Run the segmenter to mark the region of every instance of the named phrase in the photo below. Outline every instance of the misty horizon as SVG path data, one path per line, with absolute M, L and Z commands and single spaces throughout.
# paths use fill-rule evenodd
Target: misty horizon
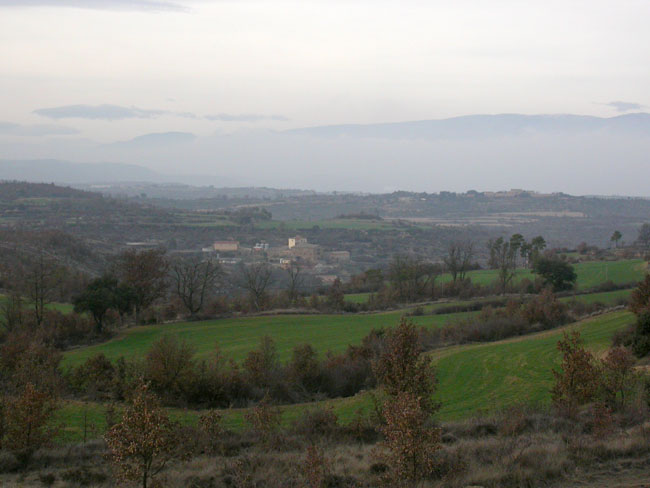
M 616 194 L 648 196 L 650 125 L 647 120 L 650 67 L 647 62 L 650 39 L 644 20 L 650 16 L 650 4 L 635 2 L 516 2 L 501 0 L 488 5 L 472 0 L 450 3 L 413 0 L 397 4 L 388 0 L 339 2 L 281 0 L 244 2 L 121 0 L 87 1 L 0 0 L 1 56 L 11 61 L 1 68 L 0 160 L 56 159 L 76 162 L 133 164 L 168 176 L 203 175 L 226 185 L 308 188 L 320 191 L 496 191 L 509 188 L 576 194 Z
M 203 136 L 182 132 L 144 134 L 131 139 L 104 144 L 68 136 L 51 138 L 38 144 L 23 142 L 3 145 L 3 159 L 58 159 L 87 163 L 111 162 L 137 165 L 174 178 L 205 175 L 217 186 L 259 186 L 310 189 L 318 191 L 349 191 L 383 193 L 397 190 L 434 192 L 443 191 L 498 191 L 517 187 L 544 193 L 562 192 L 577 195 L 587 194 L 648 196 L 644 180 L 634 177 L 647 171 L 647 157 L 650 147 L 650 114 L 631 113 L 608 118 L 568 115 L 476 115 L 437 120 L 362 125 L 354 124 L 304 128 L 284 131 L 262 130 L 240 130 L 232 133 Z

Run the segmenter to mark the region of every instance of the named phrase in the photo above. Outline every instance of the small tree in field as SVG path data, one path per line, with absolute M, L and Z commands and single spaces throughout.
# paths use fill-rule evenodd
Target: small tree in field
M 400 392 L 397 396 L 389 399 L 384 405 L 383 412 L 386 422 L 380 429 L 385 439 L 380 445 L 381 450 L 379 456 L 390 468 L 388 475 L 388 480 L 392 486 L 405 486 L 422 479 L 431 473 L 435 467 L 436 453 L 441 447 L 440 438 L 440 429 L 427 425 L 430 416 L 422 407 L 420 398 L 409 392 Z
M 62 269 L 58 264 L 41 249 L 35 259 L 29 262 L 24 268 L 20 270 L 19 285 L 22 293 L 26 298 L 34 313 L 34 317 L 38 325 L 42 324 L 45 317 L 46 307 L 52 300 L 58 286 L 59 286 Z
M 135 310 L 136 322 L 140 324 L 142 311 L 151 305 L 156 300 L 164 296 L 167 289 L 167 283 L 169 262 L 165 256 L 165 251 L 158 249 L 147 250 L 140 252 L 131 249 L 121 253 L 118 257 L 117 269 L 119 277 L 129 291 L 129 301 Z
M 509 285 L 515 276 L 516 270 L 516 257 L 519 250 L 520 241 L 517 236 L 514 240 L 506 241 L 501 237 L 495 240 L 490 240 L 488 244 L 489 254 L 490 252 L 489 264 L 492 268 L 498 270 L 498 277 L 497 281 L 501 294 L 505 294 Z
M 264 262 L 259 262 L 248 265 L 242 264 L 240 268 L 239 286 L 247 292 L 252 306 L 255 311 L 260 311 L 264 309 L 268 303 L 268 287 L 273 283 L 273 271 L 270 265 Z
M 88 312 L 91 314 L 95 323 L 96 332 L 99 334 L 103 332 L 104 319 L 110 308 L 113 307 L 115 300 L 115 290 L 118 286 L 118 282 L 116 278 L 109 276 L 103 276 L 103 277 L 93 280 L 80 295 L 75 298 L 74 302 L 75 312 L 79 313 Z
M 52 417 L 56 409 L 56 403 L 52 396 L 46 393 L 37 391 L 32 383 L 27 383 L 19 395 L 9 400 L 5 406 L 4 413 L 5 417 L 4 422 L 5 437 L 3 447 L 13 452 L 22 463 L 27 463 L 32 456 L 38 449 L 49 446 L 58 431 L 52 426 Z
M 252 428 L 252 429 L 259 437 L 263 445 L 268 446 L 272 444 L 275 439 L 278 428 L 279 429 L 281 421 L 281 410 L 270 403 L 270 399 L 267 394 L 255 407 L 245 414 L 245 418 Z
M 646 274 L 644 280 L 638 283 L 637 287 L 632 292 L 629 307 L 631 311 L 637 315 L 639 315 L 645 312 L 650 312 L 650 274 Z
M 560 371 L 553 370 L 555 384 L 552 389 L 552 400 L 557 409 L 564 414 L 570 416 L 574 415 L 578 407 L 592 400 L 596 393 L 599 382 L 599 373 L 594 356 L 583 347 L 579 331 L 574 331 L 563 334 L 563 339 L 557 342 L 557 348 L 564 354 Z
M 120 423 L 113 426 L 105 435 L 111 461 L 119 470 L 119 478 L 123 480 L 141 481 L 143 488 L 147 487 L 149 481 L 161 471 L 170 460 L 183 457 L 183 450 L 178 447 L 177 429 L 160 405 L 157 397 L 149 391 L 147 386 L 142 384 L 136 391 L 131 403 L 126 409 Z
M 151 381 L 151 386 L 158 392 L 162 392 L 166 395 L 177 395 L 183 391 L 190 379 L 194 367 L 193 356 L 195 352 L 195 348 L 186 342 L 174 336 L 165 335 L 152 344 L 145 358 L 145 366 L 146 378 Z
M 342 283 L 340 279 L 336 278 L 336 279 L 329 289 L 327 293 L 327 303 L 330 308 L 334 310 L 340 310 L 344 308 L 345 302 L 345 297 Z
M 650 352 L 650 274 L 646 274 L 644 280 L 639 283 L 636 289 L 633 290 L 630 300 L 630 309 L 637 317 L 636 324 L 632 341 L 632 346 L 634 351 L 637 356 L 642 357 Z
M 220 266 L 211 261 L 198 258 L 191 258 L 183 260 L 178 260 L 171 266 L 172 274 L 171 272 L 174 293 L 176 294 L 192 318 L 195 318 L 198 313 L 202 311 L 205 301 L 215 289 L 218 281 L 222 273 Z
M 572 265 L 559 259 L 547 258 L 541 257 L 534 262 L 533 269 L 533 273 L 540 275 L 543 279 L 545 283 L 552 286 L 554 291 L 559 291 L 571 289 L 574 285 L 577 279 L 577 275 Z
M 650 223 L 645 223 L 638 229 L 638 236 L 637 241 L 641 246 L 647 250 L 650 246 Z
M 403 319 L 397 328 L 389 333 L 386 343 L 386 349 L 374 366 L 375 373 L 388 398 L 383 405 L 382 412 L 385 422 L 381 429 L 385 439 L 380 445 L 377 454 L 379 459 L 388 464 L 390 469 L 387 476 L 392 486 L 399 486 L 420 480 L 431 472 L 434 466 L 435 453 L 440 447 L 440 429 L 428 424 L 430 417 L 439 407 L 432 399 L 436 384 L 435 375 L 430 359 L 421 356 L 418 333 L 414 325 Z
M 635 358 L 631 351 L 624 347 L 615 347 L 610 349 L 607 355 L 602 362 L 602 381 L 601 385 L 607 406 L 613 408 L 624 406 L 629 400 L 635 385 L 637 378 L 634 370 Z
M 438 408 L 432 399 L 436 383 L 435 373 L 430 359 L 422 356 L 418 332 L 414 325 L 403 317 L 397 328 L 389 332 L 386 342 L 386 349 L 380 357 L 373 365 L 373 371 L 388 397 L 395 397 L 402 392 L 408 392 L 419 398 L 423 409 L 430 414 L 434 413 Z
M 217 410 L 211 410 L 199 417 L 199 426 L 204 438 L 206 451 L 211 454 L 218 452 L 219 448 L 219 442 L 224 434 L 225 430 L 222 424 L 222 416 Z

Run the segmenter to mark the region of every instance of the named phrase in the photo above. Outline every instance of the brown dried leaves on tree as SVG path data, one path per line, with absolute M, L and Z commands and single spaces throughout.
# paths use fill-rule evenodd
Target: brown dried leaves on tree
M 50 394 L 37 390 L 32 383 L 27 383 L 19 394 L 8 399 L 4 407 L 4 426 L 5 434 L 2 446 L 15 454 L 21 462 L 26 463 L 37 450 L 49 446 L 59 430 L 52 423 L 52 418 L 56 408 L 56 400 Z
M 563 354 L 563 358 L 560 371 L 553 370 L 553 375 L 556 380 L 551 392 L 553 403 L 558 410 L 565 415 L 572 416 L 576 414 L 578 407 L 591 401 L 597 392 L 599 379 L 599 372 L 593 354 L 585 349 L 579 332 L 574 330 L 568 333 L 564 332 L 562 340 L 558 341 L 557 347 Z
M 387 397 L 382 410 L 385 423 L 381 428 L 384 439 L 376 453 L 377 457 L 389 467 L 385 480 L 393 486 L 407 486 L 429 475 L 433 471 L 436 460 L 436 453 L 440 448 L 440 429 L 430 423 L 431 415 L 440 408 L 432 399 L 436 383 L 434 370 L 430 359 L 421 355 L 418 333 L 414 325 L 406 320 L 402 320 L 398 327 L 389 333 L 385 350 L 380 358 L 374 365 L 375 373 Z
M 120 423 L 113 426 L 105 435 L 111 461 L 118 468 L 118 479 L 136 481 L 140 480 L 143 488 L 146 488 L 149 481 L 164 469 L 167 463 L 173 459 L 182 459 L 186 454 L 178 444 L 178 428 L 169 418 L 159 402 L 156 396 L 149 391 L 147 386 L 142 384 L 136 392 L 130 404 L 126 409 Z
M 437 458 L 436 453 L 441 447 L 440 439 L 441 433 L 439 428 L 428 425 L 430 416 L 421 406 L 421 398 L 409 392 L 400 392 L 397 396 L 388 400 L 384 405 L 385 425 L 380 429 L 384 437 L 377 456 L 390 467 L 386 480 L 393 486 L 408 486 L 412 483 L 424 478 L 432 473 L 436 465 Z

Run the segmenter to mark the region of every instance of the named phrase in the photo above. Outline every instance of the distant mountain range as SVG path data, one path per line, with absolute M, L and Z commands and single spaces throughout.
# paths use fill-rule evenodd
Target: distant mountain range
M 33 182 L 64 183 L 72 184 L 81 183 L 111 182 L 126 181 L 164 181 L 163 176 L 151 170 L 137 165 L 117 163 L 76 163 L 68 161 L 46 159 L 44 160 L 0 160 L 0 180 L 15 180 Z
M 216 176 L 196 175 L 170 175 L 162 174 L 138 165 L 119 163 L 79 163 L 61 160 L 47 159 L 40 160 L 0 160 L 0 180 L 15 181 L 39 182 L 78 185 L 87 184 L 101 184 L 127 182 L 170 183 L 180 183 L 204 186 L 212 185 L 227 186 L 233 186 L 238 182 L 230 178 L 220 178 Z
M 194 136 L 185 132 L 169 132 L 146 134 L 123 142 L 97 143 L 86 139 L 46 138 L 41 141 L 0 141 L 0 179 L 79 185 L 117 183 L 178 183 L 198 186 L 299 188 L 320 191 L 383 192 L 396 190 L 437 191 L 495 190 L 502 188 L 527 188 L 543 192 L 562 191 L 573 194 L 623 194 L 649 196 L 646 182 L 650 174 L 650 113 L 631 113 L 608 118 L 576 115 L 524 115 L 518 114 L 470 115 L 445 119 L 373 124 L 353 124 L 309 127 L 284 131 L 256 130 Z M 69 161 L 90 161 L 85 164 Z M 52 155 L 60 159 L 47 159 Z
M 398 139 L 439 139 L 482 138 L 523 135 L 527 133 L 562 134 L 571 134 L 604 130 L 612 132 L 637 133 L 650 133 L 650 113 L 631 113 L 609 118 L 566 114 L 552 115 L 524 115 L 518 114 L 470 115 L 444 119 L 372 124 L 351 124 L 309 127 L 285 131 L 285 133 L 323 137 L 362 137 Z
M 126 141 L 115 142 L 109 145 L 110 146 L 128 148 L 135 148 L 144 147 L 152 145 L 160 145 L 158 146 L 188 143 L 193 142 L 196 138 L 195 134 L 184 132 L 165 132 L 163 133 L 153 133 L 142 135 Z

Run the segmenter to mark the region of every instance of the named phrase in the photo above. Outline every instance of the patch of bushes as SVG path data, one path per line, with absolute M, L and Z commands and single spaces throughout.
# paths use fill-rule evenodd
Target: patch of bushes
M 321 359 L 310 345 L 295 346 L 290 362 L 283 364 L 278 361 L 275 344 L 269 337 L 263 338 L 258 348 L 250 352 L 241 364 L 225 361 L 217 350 L 209 358 L 200 361 L 194 360 L 194 350 L 175 337 L 165 336 L 154 344 L 143 360 L 119 358 L 114 365 L 101 354 L 92 357 L 66 374 L 68 388 L 81 397 L 122 400 L 127 399 L 142 377 L 168 406 L 208 408 L 246 407 L 267 395 L 274 403 L 294 403 L 353 395 L 364 389 L 374 388 L 376 382 L 372 370 L 372 362 L 382 350 L 382 332 L 370 333 L 359 346 L 350 346 L 341 354 L 328 354 Z

